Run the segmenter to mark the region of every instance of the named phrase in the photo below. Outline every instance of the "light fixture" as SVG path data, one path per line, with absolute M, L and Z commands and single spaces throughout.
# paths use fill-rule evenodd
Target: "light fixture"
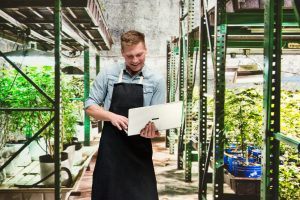
M 230 53 L 230 57 L 232 58 L 236 58 L 236 54 L 237 55 L 235 52 L 231 52 L 233 53 Z
M 247 55 L 246 56 L 250 55 L 250 49 L 243 49 L 243 55 Z

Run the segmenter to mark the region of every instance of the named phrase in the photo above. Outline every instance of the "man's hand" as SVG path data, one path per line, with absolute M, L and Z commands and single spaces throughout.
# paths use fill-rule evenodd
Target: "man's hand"
M 110 115 L 109 119 L 111 123 L 115 126 L 120 130 L 127 130 L 128 128 L 128 118 L 125 117 L 121 115 L 116 114 L 111 112 Z
M 145 128 L 142 129 L 140 133 L 141 136 L 147 138 L 152 138 L 159 137 L 160 135 L 160 134 L 157 130 L 153 122 L 149 122 L 145 127 Z
M 90 105 L 86 110 L 87 114 L 96 119 L 97 120 L 109 121 L 120 130 L 127 130 L 128 128 L 128 118 L 125 117 L 121 115 L 116 114 L 112 112 L 104 110 L 103 108 L 98 105 Z

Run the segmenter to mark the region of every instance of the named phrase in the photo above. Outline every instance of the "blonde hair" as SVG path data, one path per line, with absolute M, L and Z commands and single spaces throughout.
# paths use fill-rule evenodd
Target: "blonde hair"
M 125 46 L 130 46 L 135 45 L 141 42 L 145 45 L 145 35 L 143 33 L 133 30 L 131 30 L 126 32 L 121 35 L 121 46 L 122 50 L 123 50 Z

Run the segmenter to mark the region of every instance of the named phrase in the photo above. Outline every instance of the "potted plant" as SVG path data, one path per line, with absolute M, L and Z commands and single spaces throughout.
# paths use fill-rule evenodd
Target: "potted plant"
M 262 105 L 262 97 L 258 91 L 253 88 L 248 89 L 240 90 L 230 90 L 226 91 L 225 102 L 225 130 L 227 145 L 231 142 L 234 142 L 236 145 L 236 149 L 230 149 L 226 151 L 226 155 L 228 155 L 228 162 L 227 162 L 229 171 L 233 174 L 241 176 L 254 177 L 259 177 L 261 173 L 261 169 L 260 165 L 249 161 L 256 161 L 253 159 L 248 159 L 250 156 L 247 150 L 247 146 L 251 146 L 260 147 L 262 143 L 262 134 L 261 130 L 262 124 Z M 232 155 L 233 153 L 237 153 L 237 155 Z M 253 174 L 251 170 L 255 172 Z
M 13 70 L 6 69 L 2 68 L 0 72 L 3 77 L 0 81 L 0 86 L 3 92 L 0 95 L 0 107 L 51 107 L 51 104 L 41 95 L 35 90 L 31 84 L 26 81 L 23 77 Z M 1 138 L 1 145 L 5 144 L 9 134 L 15 137 L 17 133 L 23 133 L 24 139 L 31 137 L 31 134 L 36 131 L 52 117 L 53 113 L 47 112 L 11 112 L 9 113 L 0 113 L 2 118 L 6 116 L 5 120 L 1 121 L 6 127 L 6 136 Z M 76 106 L 69 100 L 72 96 L 71 86 L 67 87 L 66 81 L 62 81 L 62 99 L 63 97 L 62 106 L 63 125 L 61 128 L 62 142 L 70 143 L 75 134 L 75 129 L 77 121 L 77 116 L 73 113 L 76 113 Z M 27 67 L 23 69 L 34 82 L 38 85 L 49 95 L 53 98 L 54 92 L 54 82 L 53 67 L 45 66 L 41 68 L 33 67 Z M 53 147 L 51 143 L 53 139 L 53 126 L 48 127 L 42 134 L 39 142 L 34 142 L 29 146 L 35 151 L 31 152 L 32 159 L 47 153 L 50 161 L 53 157 Z M 46 144 L 42 148 L 38 147 L 42 144 Z M 40 149 L 40 151 L 36 151 L 36 147 Z M 44 156 L 42 160 L 45 160 Z
M 69 155 L 70 161 L 71 166 L 75 164 L 80 164 L 82 160 L 82 150 L 81 152 L 82 145 L 75 136 L 76 134 L 77 123 L 82 120 L 81 117 L 82 117 L 81 113 L 83 109 L 83 105 L 82 101 L 74 101 L 82 97 L 83 85 L 83 81 L 79 77 L 70 75 L 64 75 L 64 80 L 62 83 L 62 114 L 63 118 L 62 123 L 62 139 L 64 144 L 63 148 L 67 151 L 69 151 Z
M 78 119 L 76 112 L 76 105 L 70 100 L 74 97 L 73 90 L 74 85 L 70 84 L 70 80 L 62 74 L 61 90 L 62 100 L 61 112 L 62 116 L 61 137 L 61 144 L 60 148 L 64 150 L 62 153 L 61 158 L 62 158 L 61 162 L 61 166 L 71 170 L 74 163 L 75 157 L 75 150 L 80 148 L 76 147 L 73 139 L 76 132 L 76 126 Z M 50 128 L 43 134 L 48 142 L 49 152 L 47 156 L 40 157 L 40 161 L 46 160 L 47 164 L 44 165 L 48 169 L 54 169 L 48 166 L 54 165 L 53 163 L 49 164 L 53 161 L 53 147 L 51 143 L 53 136 L 53 130 L 54 129 Z M 49 182 L 44 182 L 44 184 L 48 184 L 53 183 L 53 176 L 47 181 Z M 42 176 L 46 175 L 50 172 L 44 173 L 41 172 Z M 64 180 L 67 181 L 67 174 L 65 174 Z M 78 153 L 76 158 L 81 157 Z M 67 156 L 64 154 L 67 153 Z

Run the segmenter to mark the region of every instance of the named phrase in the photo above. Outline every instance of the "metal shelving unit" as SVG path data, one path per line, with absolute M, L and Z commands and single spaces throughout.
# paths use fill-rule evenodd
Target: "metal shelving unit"
M 195 14 L 193 7 L 195 1 L 191 0 L 181 1 L 181 15 L 179 21 L 181 29 L 178 40 L 180 48 L 180 72 L 179 85 L 182 92 L 179 99 L 184 101 L 186 110 L 184 131 L 180 131 L 178 145 L 185 144 L 185 149 L 178 149 L 178 169 L 185 168 L 185 181 L 191 181 L 191 163 L 194 159 L 191 155 L 191 145 L 190 114 L 192 95 L 191 81 L 194 58 L 193 48 L 198 46 L 200 56 L 198 65 L 200 81 L 199 90 L 199 135 L 198 139 L 199 171 L 199 199 L 207 199 L 208 168 L 211 157 L 213 165 L 213 199 L 237 199 L 241 198 L 231 194 L 224 194 L 223 186 L 224 166 L 223 158 L 224 146 L 224 109 L 226 58 L 226 48 L 254 48 L 263 50 L 265 59 L 264 76 L 264 113 L 265 119 L 264 127 L 265 133 L 264 137 L 263 164 L 260 199 L 278 199 L 279 149 L 279 141 L 283 142 L 298 149 L 300 148 L 300 141 L 286 136 L 280 132 L 280 67 L 282 49 L 287 52 L 291 49 L 295 49 L 300 42 L 300 31 L 296 29 L 299 25 L 299 1 L 295 0 L 287 1 L 268 0 L 264 2 L 260 1 L 253 1 L 245 3 L 235 0 L 217 0 L 215 4 L 204 0 L 199 0 L 199 27 L 193 27 L 192 20 Z M 214 75 L 214 93 L 215 105 L 212 134 L 212 138 L 207 138 L 208 133 L 207 98 L 208 83 L 207 78 L 208 74 L 207 63 L 209 52 L 212 59 Z M 183 8 L 186 4 L 188 8 L 186 13 Z M 184 84 L 182 77 L 186 77 L 186 81 Z M 181 75 L 186 72 L 185 76 Z
M 89 95 L 89 86 L 90 82 L 89 75 L 89 55 L 91 47 L 97 51 L 110 49 L 112 43 L 112 39 L 102 13 L 100 6 L 99 1 L 95 0 L 75 1 L 60 0 L 50 1 L 24 1 L 12 0 L 3 2 L 0 4 L 0 32 L 2 37 L 11 41 L 18 43 L 24 43 L 28 40 L 38 42 L 38 49 L 49 50 L 54 49 L 55 57 L 55 99 L 51 98 L 37 85 L 15 64 L 11 61 L 0 51 L 0 55 L 44 96 L 50 102 L 52 106 L 48 108 L 0 108 L 0 111 L 27 112 L 38 111 L 49 111 L 54 113 L 54 117 L 49 121 L 22 146 L 5 164 L 0 167 L 0 171 L 4 169 L 20 152 L 34 140 L 52 123 L 54 123 L 54 142 L 55 172 L 55 199 L 61 199 L 60 162 L 60 147 L 61 107 L 60 71 L 61 55 L 62 50 L 71 52 L 80 51 L 84 51 L 84 78 L 85 86 L 84 99 Z M 89 117 L 85 114 L 85 145 L 89 145 L 90 133 L 90 124 Z M 99 54 L 96 57 L 96 63 L 98 71 L 100 67 L 100 59 Z

